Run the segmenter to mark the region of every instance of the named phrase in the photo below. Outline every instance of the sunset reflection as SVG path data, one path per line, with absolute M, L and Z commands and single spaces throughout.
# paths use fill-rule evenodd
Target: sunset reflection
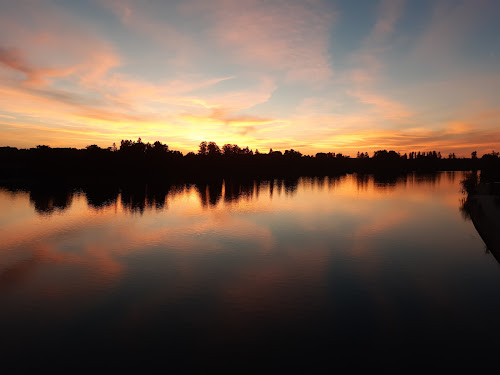
M 99 351 L 112 342 L 118 350 L 160 350 L 165 344 L 163 334 L 200 340 L 215 349 L 231 342 L 254 346 L 266 339 L 301 348 L 304 342 L 321 338 L 328 331 L 332 345 L 354 344 L 352 332 L 366 340 L 398 340 L 403 331 L 418 341 L 422 324 L 436 330 L 440 322 L 433 317 L 454 315 L 455 305 L 464 303 L 462 294 L 450 290 L 450 285 L 464 282 L 456 271 L 466 265 L 483 286 L 497 276 L 498 270 L 482 256 L 482 244 L 470 221 L 464 221 L 459 213 L 461 194 L 459 187 L 463 172 L 447 173 L 436 175 L 407 175 L 389 179 L 357 174 L 334 177 L 244 181 L 226 180 L 201 183 L 162 185 L 111 186 L 100 194 L 88 187 L 75 189 L 0 190 L 0 239 L 0 303 L 4 306 L 0 314 L 0 327 L 11 339 L 12 348 L 20 348 L 27 343 L 50 342 L 53 332 L 63 336 L 74 334 L 92 341 L 92 332 L 97 329 L 109 338 L 96 346 Z M 95 327 L 85 333 L 72 322 L 88 319 Z M 418 316 L 405 310 L 405 303 L 411 303 Z
M 370 175 L 349 175 L 337 178 L 303 178 L 295 180 L 271 180 L 243 182 L 227 181 L 199 184 L 158 186 L 139 186 L 122 189 L 113 187 L 98 194 L 90 188 L 76 191 L 33 190 L 29 192 L 1 190 L 0 198 L 3 208 L 1 234 L 2 242 L 0 251 L 6 255 L 7 249 L 22 249 L 35 243 L 49 246 L 51 254 L 79 254 L 84 257 L 91 257 L 97 253 L 104 254 L 119 263 L 122 256 L 134 251 L 147 251 L 159 247 L 168 251 L 229 251 L 223 243 L 234 240 L 240 249 L 245 243 L 255 250 L 276 250 L 282 228 L 297 233 L 305 232 L 337 237 L 345 242 L 341 247 L 355 256 L 363 249 L 362 244 L 372 237 L 391 233 L 396 229 L 405 231 L 422 225 L 419 218 L 423 213 L 422 201 L 432 199 L 438 206 L 425 208 L 439 214 L 441 207 L 456 208 L 459 198 L 456 183 L 458 175 L 448 173 L 428 176 L 407 175 L 390 181 L 382 181 Z M 286 214 L 293 209 L 293 217 Z M 348 231 L 344 232 L 345 225 L 349 225 Z

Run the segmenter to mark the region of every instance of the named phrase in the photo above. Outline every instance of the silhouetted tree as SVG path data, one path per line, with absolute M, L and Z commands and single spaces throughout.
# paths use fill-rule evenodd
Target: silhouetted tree
M 483 155 L 481 159 L 485 160 L 490 159 L 498 159 L 500 155 L 500 153 L 493 150 L 491 153 L 485 154 Z
M 221 154 L 221 151 L 218 145 L 214 142 L 209 142 L 207 146 L 207 154 L 211 156 L 216 156 Z
M 233 145 L 231 144 L 226 144 L 222 146 L 222 151 L 224 155 L 229 156 L 233 154 Z
M 164 144 L 163 143 L 159 141 L 155 141 L 152 148 L 153 148 L 154 151 L 160 153 L 164 153 L 168 152 L 169 148 L 168 145 Z
M 302 153 L 298 152 L 300 151 L 296 151 L 293 149 L 289 149 L 291 150 L 285 150 L 284 155 L 284 156 L 289 157 L 298 158 L 302 157 Z
M 130 140 L 121 140 L 120 149 L 120 151 L 126 152 L 130 151 L 134 142 Z
M 215 142 L 201 142 L 197 154 L 190 152 L 184 157 L 180 151 L 170 150 L 168 146 L 159 141 L 144 143 L 140 137 L 137 141 L 121 140 L 119 152 L 113 152 L 113 147 L 104 149 L 92 144 L 80 150 L 67 148 L 52 148 L 46 145 L 40 145 L 32 149 L 25 150 L 8 147 L 0 147 L 0 177 L 17 178 L 27 176 L 44 180 L 48 178 L 79 178 L 113 176 L 122 181 L 130 181 L 133 176 L 148 179 L 162 179 L 177 178 L 181 179 L 251 175 L 268 178 L 287 177 L 300 175 L 311 176 L 329 175 L 352 172 L 371 173 L 377 172 L 394 175 L 410 171 L 473 170 L 489 171 L 490 177 L 498 167 L 500 153 L 493 151 L 478 159 L 476 150 L 471 154 L 471 158 L 456 158 L 455 153 L 450 153 L 449 158 L 441 159 L 441 153 L 434 151 L 413 151 L 401 156 L 397 151 L 377 150 L 370 159 L 368 152 L 357 152 L 356 157 L 352 158 L 341 153 L 327 152 L 319 152 L 313 157 L 292 149 L 282 152 L 269 149 L 269 154 L 255 153 L 247 146 L 241 147 L 235 144 L 226 143 L 221 150 Z
M 103 150 L 95 144 L 93 144 L 91 145 L 86 146 L 86 150 L 91 151 L 89 152 L 93 152 L 101 150 Z
M 396 160 L 400 158 L 400 154 L 392 150 L 389 151 L 389 152 L 386 150 L 378 150 L 380 151 L 375 151 L 373 157 L 374 159 L 383 160 Z
M 207 143 L 206 141 L 202 141 L 199 145 L 199 149 L 198 154 L 201 155 L 207 155 L 208 153 L 207 147 Z

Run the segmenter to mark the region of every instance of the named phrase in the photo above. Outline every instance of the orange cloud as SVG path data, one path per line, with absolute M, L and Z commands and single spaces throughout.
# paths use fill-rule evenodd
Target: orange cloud
M 384 118 L 393 119 L 400 119 L 410 117 L 412 114 L 408 111 L 403 104 L 393 101 L 384 97 L 380 95 L 367 92 L 359 91 L 349 92 L 349 94 L 359 99 L 361 103 L 372 105 L 373 107 L 372 111 Z

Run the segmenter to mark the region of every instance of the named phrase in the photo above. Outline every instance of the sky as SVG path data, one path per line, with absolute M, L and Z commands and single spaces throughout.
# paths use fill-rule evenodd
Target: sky
M 124 139 L 165 142 L 172 149 L 183 152 L 196 151 L 201 141 L 213 141 L 220 145 L 231 143 L 261 151 L 293 149 L 312 155 L 318 152 L 340 152 L 347 155 L 384 149 L 404 152 L 433 150 L 465 156 L 476 150 L 480 155 L 500 148 L 500 1 L 496 0 L 344 0 L 165 0 L 161 1 L 105 0 L 0 0 L 0 146 L 33 147 L 43 144 L 55 147 L 84 147 L 91 144 L 107 147 Z

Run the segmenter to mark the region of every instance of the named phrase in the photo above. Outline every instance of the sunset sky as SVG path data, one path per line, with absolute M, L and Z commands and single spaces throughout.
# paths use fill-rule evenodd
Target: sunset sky
M 372 153 L 380 149 L 392 149 L 401 152 L 433 150 L 467 156 L 476 149 L 480 155 L 500 148 L 500 0 L 411 0 L 403 1 L 301 0 L 185 0 L 181 1 L 83 0 L 58 0 L 48 1 L 0 0 L 0 146 L 32 147 L 42 144 L 58 147 L 83 147 L 93 143 L 105 148 L 124 139 L 166 142 L 172 150 L 195 151 L 202 140 L 215 141 L 220 145 L 234 143 L 261 151 L 295 149 L 307 154 L 332 151 L 355 156 L 357 151 Z

